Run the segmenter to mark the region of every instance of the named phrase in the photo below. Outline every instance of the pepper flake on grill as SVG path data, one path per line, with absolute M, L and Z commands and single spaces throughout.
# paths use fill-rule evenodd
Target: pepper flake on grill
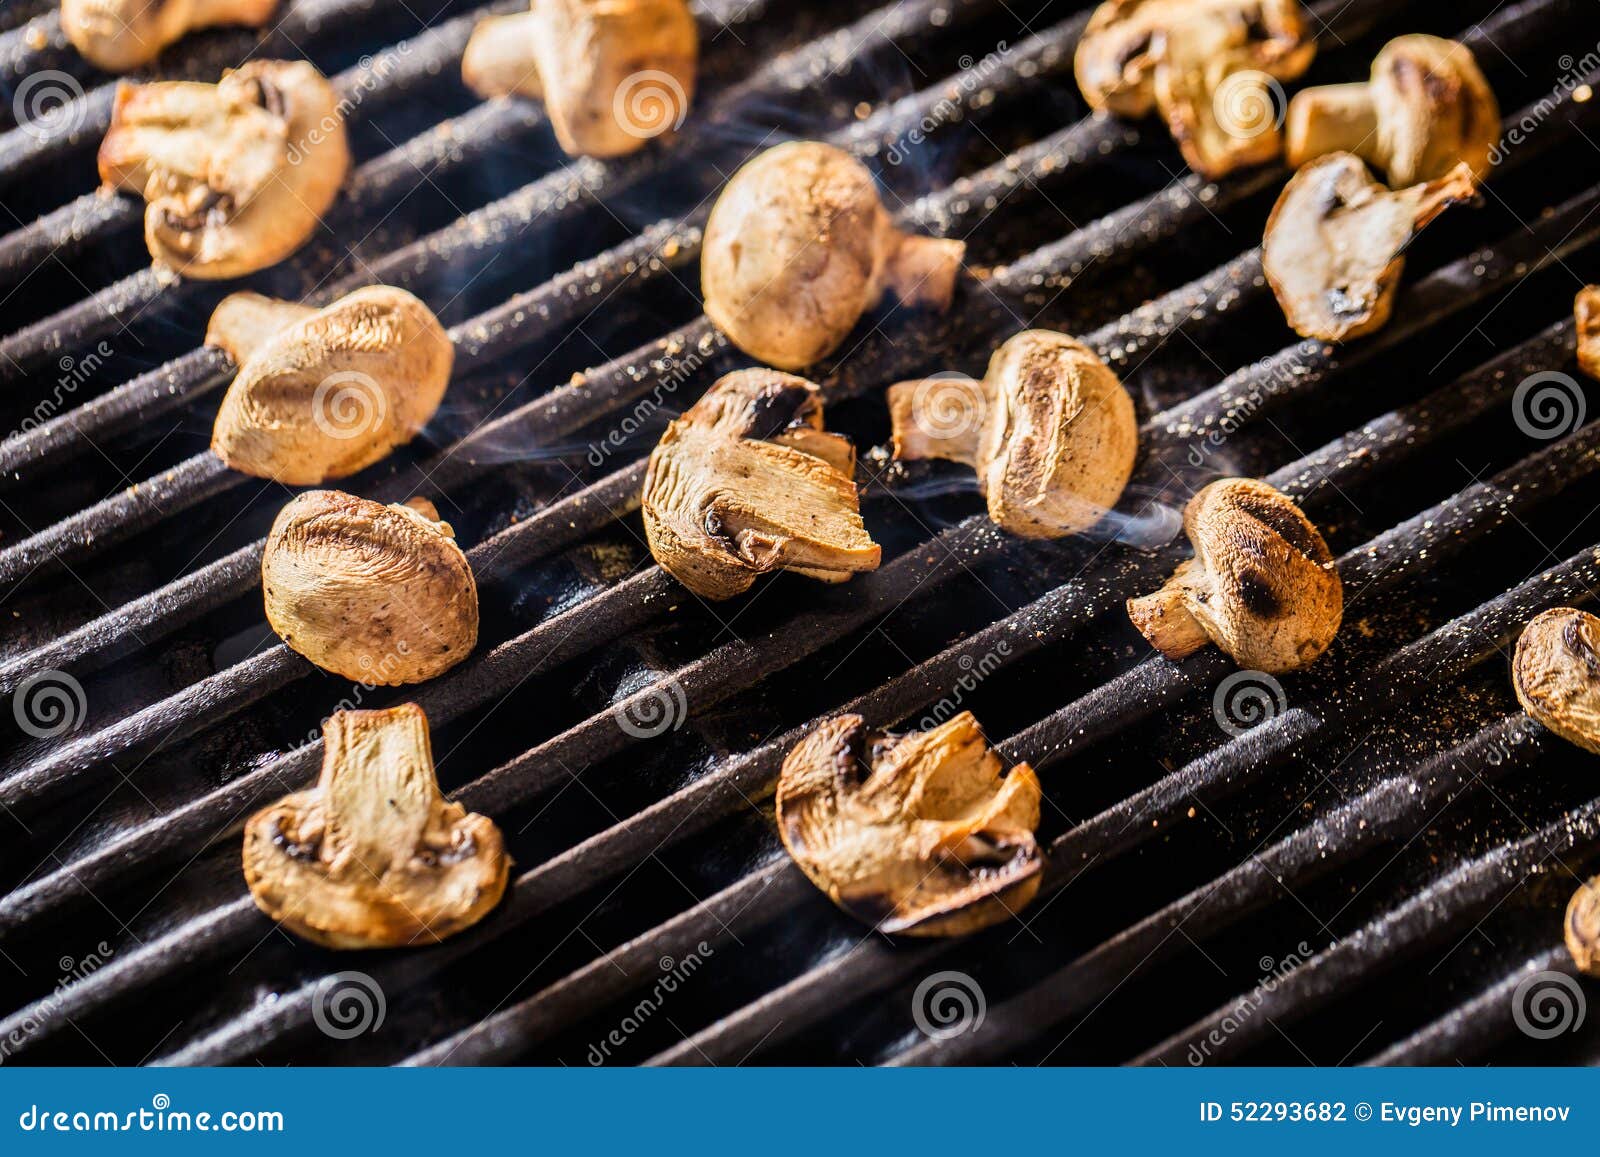
M 60 11 L 61 30 L 81 55 L 95 66 L 110 72 L 125 72 L 153 62 L 165 48 L 196 29 L 228 25 L 260 27 L 268 22 L 279 0 L 62 0 Z
M 701 597 L 720 601 L 741 594 L 763 573 L 781 568 L 832 583 L 879 566 L 880 551 L 863 526 L 854 482 L 855 454 L 848 439 L 824 431 L 820 389 L 812 382 L 773 370 L 751 369 L 725 375 L 666 430 L 649 460 L 642 496 L 643 520 L 652 554 L 663 568 Z
M 300 494 L 286 505 L 273 524 L 264 547 L 262 577 L 266 616 L 285 644 L 321 668 L 370 685 L 400 685 L 433 678 L 465 659 L 477 641 L 479 610 L 475 582 L 464 553 L 454 541 L 453 530 L 424 499 L 389 506 L 336 491 L 318 490 Z
M 1473 197 L 1476 185 L 1470 167 L 1461 163 L 1439 180 L 1394 191 L 1373 180 L 1362 159 L 1349 153 L 1332 153 L 1301 168 L 1287 184 L 1268 217 L 1262 249 L 1262 268 L 1290 326 L 1301 336 L 1326 341 L 1345 341 L 1376 331 L 1387 323 L 1404 263 L 1403 251 L 1412 238 L 1449 205 Z
M 453 344 L 434 314 L 411 293 L 387 286 L 371 286 L 353 292 L 320 310 L 247 292 L 232 294 L 219 303 L 208 325 L 206 343 L 224 350 L 241 367 L 218 409 L 211 450 L 233 470 L 294 485 L 313 485 L 352 474 L 386 457 L 394 448 L 411 440 L 434 415 L 448 386 L 454 355 Z
M 307 241 L 334 200 L 349 168 L 349 153 L 337 95 L 323 75 L 306 62 L 253 61 L 226 73 L 216 85 L 189 82 L 119 83 L 111 124 L 98 155 L 100 177 L 105 187 L 145 198 L 145 241 L 154 261 L 193 279 L 225 279 L 246 275 L 284 260 Z
M 1184 528 L 1195 550 L 1194 558 L 1181 564 L 1160 591 L 1128 601 L 1128 612 L 1135 626 L 1167 659 L 1180 660 L 1213 642 L 1243 668 L 1275 674 L 1291 672 L 1311 663 L 1326 650 L 1338 632 L 1342 617 L 1342 583 L 1329 550 L 1319 531 L 1287 496 L 1259 480 L 1235 478 L 1212 482 L 1193 497 L 1184 510 Z
M 461 62 L 464 83 L 484 98 L 514 94 L 543 101 L 560 146 L 570 156 L 613 157 L 635 152 L 652 139 L 678 130 L 686 119 L 695 88 L 699 32 L 686 0 L 533 0 L 530 12 L 486 18 L 476 25 Z
M 436 943 L 477 923 L 501 900 L 511 865 L 495 823 L 442 797 L 435 774 L 427 718 L 419 705 L 405 704 L 383 711 L 338 711 L 323 724 L 325 751 L 320 778 L 313 788 L 289 795 L 253 815 L 245 827 L 242 868 L 256 907 L 297 936 L 334 949 L 367 949 Z
M 1588 751 L 1600 754 L 1600 618 L 1576 608 L 1562 607 L 1544 611 L 1529 622 L 1518 640 L 1513 660 L 1513 679 L 1516 696 L 1529 716 L 1555 734 Z
M 1030 538 L 1053 538 L 1078 533 L 1094 525 L 1117 502 L 1131 474 L 1137 450 L 1137 425 L 1133 401 L 1118 378 L 1091 349 L 1069 336 L 1046 330 L 1028 330 L 1011 337 L 995 352 L 982 381 L 946 376 L 899 383 L 888 389 L 895 457 L 904 460 L 938 458 L 964 463 L 975 470 L 992 519 L 1009 532 Z
M 778 145 L 745 164 L 726 185 L 713 208 L 705 232 L 701 274 L 706 315 L 743 351 L 772 366 L 793 370 L 810 365 L 837 349 L 866 312 L 876 307 L 887 289 L 907 305 L 943 311 L 950 306 L 965 247 L 962 242 L 907 234 L 894 226 L 867 168 L 843 149 L 817 142 L 796 141 Z
M 781 771 L 776 798 L 778 829 L 785 846 L 807 877 L 849 914 L 888 933 L 924 936 L 967 934 L 1016 914 L 1034 898 L 1041 881 L 1043 858 L 1034 834 L 1040 819 L 1041 786 L 1031 766 L 1021 762 L 1007 772 L 968 711 L 931 730 L 903 735 L 869 731 L 859 715 L 842 715 L 823 721 L 790 752 Z

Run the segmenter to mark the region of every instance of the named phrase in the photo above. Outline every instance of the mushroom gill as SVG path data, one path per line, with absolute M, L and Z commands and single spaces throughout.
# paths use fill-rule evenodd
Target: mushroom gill
M 696 594 L 719 601 L 746 591 L 760 574 L 781 568 L 829 582 L 846 581 L 853 573 L 876 569 L 881 553 L 865 531 L 854 481 L 854 451 L 847 439 L 824 431 L 820 390 L 813 382 L 772 370 L 754 369 L 727 374 L 668 428 L 650 457 L 642 494 L 643 521 L 656 562 Z
M 1600 754 L 1600 618 L 1579 609 L 1563 607 L 1546 610 L 1528 623 L 1518 640 L 1513 659 L 1513 680 L 1516 696 L 1527 714 L 1553 733 L 1590 752 Z
M 338 711 L 323 724 L 325 751 L 321 774 L 314 788 L 288 795 L 254 814 L 245 825 L 243 871 L 256 907 L 295 935 L 333 949 L 369 949 L 436 943 L 477 923 L 501 900 L 511 865 L 494 822 L 442 797 L 434 771 L 427 718 L 416 704 L 405 704 L 383 711 Z
M 784 845 L 807 877 L 844 911 L 884 932 L 921 936 L 960 936 L 1000 921 L 1026 907 L 1040 886 L 1043 858 L 1034 836 L 1040 817 L 1041 787 L 1031 767 L 1023 762 L 1006 771 L 969 712 L 963 712 L 930 731 L 901 735 L 869 731 L 859 715 L 842 715 L 825 720 L 796 745 L 784 762 L 777 790 L 777 822 Z

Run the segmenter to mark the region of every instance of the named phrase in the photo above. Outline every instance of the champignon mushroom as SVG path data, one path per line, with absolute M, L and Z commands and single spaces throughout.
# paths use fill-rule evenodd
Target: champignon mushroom
M 966 464 L 975 470 L 992 519 L 1008 531 L 1025 537 L 1052 538 L 1080 532 L 1095 524 L 1116 503 L 1131 474 L 1137 449 L 1137 427 L 1133 401 L 1117 377 L 1092 350 L 1069 336 L 1045 330 L 1027 330 L 1012 337 L 994 353 L 982 382 L 948 376 L 898 383 L 888 391 L 896 459 L 941 458 Z
M 385 285 L 358 289 L 321 310 L 247 293 L 231 294 L 218 305 L 207 328 L 207 343 L 223 349 L 241 366 L 218 411 L 212 439 L 212 451 L 234 470 L 292 485 L 312 485 L 358 472 L 413 438 L 431 418 L 445 394 L 453 362 L 453 345 L 434 314 L 411 293 Z
M 1375 57 L 1369 82 L 1310 87 L 1298 93 L 1290 103 L 1286 126 L 1288 163 L 1296 169 L 1314 158 L 1338 151 L 1355 154 L 1386 174 L 1389 185 L 1399 188 L 1443 177 L 1458 164 L 1466 163 L 1479 179 L 1490 168 L 1490 153 L 1501 132 L 1498 104 L 1470 49 L 1460 43 L 1429 35 L 1411 34 L 1392 39 Z
M 60 21 L 65 36 L 87 61 L 108 72 L 124 72 L 152 62 L 165 48 L 189 32 L 208 27 L 228 25 L 260 27 L 268 22 L 279 0 L 61 0 Z
M 1298 0 L 1106 0 L 1093 13 L 1074 57 L 1080 89 L 1091 107 L 1135 118 L 1159 109 L 1190 166 L 1213 179 L 1241 167 L 1273 159 L 1281 149 L 1279 81 L 1296 78 L 1310 66 L 1316 47 Z
M 1553 733 L 1590 752 L 1600 754 L 1600 618 L 1578 609 L 1564 607 L 1546 610 L 1529 622 L 1519 638 L 1513 660 L 1513 680 L 1517 698 L 1528 715 Z
M 1447 206 L 1472 196 L 1476 187 L 1470 168 L 1463 163 L 1436 181 L 1392 192 L 1372 179 L 1363 161 L 1350 153 L 1336 153 L 1317 159 L 1298 171 L 1283 190 L 1268 218 L 1262 250 L 1262 266 L 1289 325 L 1302 337 L 1341 342 L 1373 332 L 1387 323 L 1404 262 L 1403 251 L 1412 238 Z
M 299 494 L 282 509 L 268 534 L 261 566 L 267 621 L 288 646 L 323 669 L 371 685 L 398 685 L 428 680 L 464 660 L 477 642 L 478 600 L 473 575 L 448 523 L 439 521 L 431 504 L 385 505 L 337 491 L 317 490 Z
M 881 551 L 864 530 L 854 483 L 854 451 L 847 439 L 824 431 L 820 390 L 813 382 L 771 370 L 753 369 L 727 374 L 668 428 L 650 458 L 642 493 L 643 520 L 652 554 L 661 566 L 696 594 L 718 601 L 745 592 L 760 574 L 782 568 L 828 582 L 846 581 L 853 573 L 877 568 Z
M 297 936 L 334 949 L 370 949 L 439 942 L 477 923 L 501 900 L 511 866 L 498 827 L 489 819 L 442 798 L 434 770 L 427 717 L 420 706 L 407 703 L 385 710 L 337 711 L 323 725 L 326 752 L 316 786 L 287 796 L 255 813 L 246 824 L 243 845 L 243 870 L 256 907 Z
M 1566 910 L 1564 925 L 1565 941 L 1575 965 L 1582 972 L 1591 976 L 1600 976 L 1600 877 L 1594 877 L 1576 889 Z
M 699 31 L 686 0 L 533 0 L 530 12 L 486 18 L 476 26 L 465 50 L 462 66 L 464 82 L 483 98 L 516 94 L 543 101 L 561 148 L 571 156 L 612 157 L 634 152 L 652 138 L 672 132 L 684 122 L 694 93 Z
M 775 798 L 780 839 L 803 872 L 841 909 L 884 932 L 921 936 L 959 936 L 995 923 L 1027 906 L 1040 886 L 1043 860 L 1034 835 L 1040 819 L 1041 784 L 1029 764 L 1019 763 L 1007 773 L 969 712 L 963 712 L 931 730 L 902 736 L 868 730 L 861 715 L 842 715 L 825 720 L 795 746 L 783 764 Z
M 1576 296 L 1574 306 L 1577 360 L 1581 370 L 1590 377 L 1600 379 L 1600 286 L 1589 285 L 1580 290 Z
M 1323 653 L 1337 634 L 1342 616 L 1342 583 L 1328 547 L 1317 529 L 1288 497 L 1266 483 L 1244 477 L 1214 481 L 1195 495 L 1185 507 L 1184 526 L 1195 552 L 1157 592 L 1128 601 L 1128 612 L 1136 628 L 1167 658 L 1177 661 L 1213 642 L 1243 668 L 1278 674 L 1301 669 Z
M 350 163 L 338 97 L 326 79 L 310 64 L 298 61 L 253 61 L 225 74 L 216 85 L 186 82 L 118 84 L 111 126 L 99 150 L 99 172 L 105 187 L 145 197 L 145 241 L 154 261 L 192 278 L 221 279 L 242 276 L 282 261 L 307 241 L 336 196 Z
M 816 142 L 799 141 L 780 144 L 745 164 L 726 185 L 709 216 L 702 255 L 702 288 L 707 316 L 744 352 L 779 369 L 800 369 L 835 351 L 865 312 L 877 306 L 887 288 L 903 303 L 943 311 L 951 301 L 964 250 L 963 242 L 907 234 L 894 227 L 867 168 L 840 148 Z

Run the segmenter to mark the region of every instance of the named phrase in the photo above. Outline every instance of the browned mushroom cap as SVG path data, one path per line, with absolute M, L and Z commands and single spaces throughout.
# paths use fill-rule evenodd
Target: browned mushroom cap
M 182 82 L 118 85 L 111 127 L 99 151 L 100 178 L 107 187 L 146 198 L 145 233 L 153 260 L 191 278 L 220 279 L 241 276 L 280 262 L 305 243 L 336 196 L 350 162 L 337 96 L 329 82 L 306 62 L 254 61 L 225 74 L 217 85 Z
M 877 306 L 887 288 L 902 302 L 943 311 L 950 305 L 964 249 L 963 243 L 902 233 L 890 221 L 868 169 L 843 150 L 817 142 L 788 142 L 766 151 L 740 169 L 721 193 L 708 222 L 702 256 L 702 285 L 706 314 L 738 347 L 759 360 L 787 370 L 812 364 L 837 348 L 866 311 Z
M 729 373 L 668 428 L 650 458 L 642 495 L 643 520 L 652 553 L 659 564 L 693 592 L 718 601 L 743 593 L 761 573 L 781 568 L 833 583 L 878 566 L 881 551 L 864 530 L 854 481 L 854 451 L 847 439 L 823 431 L 820 389 L 812 382 L 775 371 L 756 369 Z
M 1137 426 L 1133 402 L 1118 378 L 1093 351 L 1069 336 L 1045 330 L 1028 330 L 1013 336 L 994 353 L 983 381 L 939 377 L 893 385 L 888 394 L 897 459 L 942 458 L 974 467 L 992 519 L 1008 531 L 1026 537 L 1058 537 L 1080 532 L 1095 524 L 1116 503 L 1131 474 L 1137 448 Z
M 85 58 L 99 68 L 113 72 L 125 72 L 155 60 L 162 50 L 190 31 L 213 26 L 236 25 L 259 27 L 269 21 L 278 0 L 62 0 L 60 12 L 61 26 L 66 37 Z
M 1317 529 L 1290 499 L 1263 481 L 1234 477 L 1211 483 L 1192 498 L 1185 508 L 1184 528 L 1195 550 L 1194 558 L 1182 564 L 1158 592 L 1128 601 L 1129 616 L 1144 636 L 1169 659 L 1179 660 L 1213 642 L 1244 668 L 1282 674 L 1306 666 L 1323 653 L 1337 634 L 1342 616 L 1342 584 L 1328 547 Z
M 1287 122 L 1287 157 L 1294 168 L 1316 157 L 1339 151 L 1354 153 L 1385 173 L 1389 184 L 1398 188 L 1443 177 L 1458 164 L 1466 163 L 1480 179 L 1490 168 L 1490 153 L 1500 134 L 1500 109 L 1471 51 L 1461 43 L 1415 33 L 1393 39 L 1380 51 L 1372 66 L 1370 82 L 1312 87 L 1297 94 L 1290 105 Z
M 333 949 L 365 949 L 436 943 L 476 923 L 501 900 L 511 867 L 498 827 L 490 820 L 442 798 L 435 775 L 426 715 L 416 704 L 403 704 L 384 711 L 338 711 L 324 723 L 325 755 L 319 782 L 311 789 L 289 795 L 254 814 L 246 824 L 243 847 L 244 874 L 257 908 L 295 934 Z
M 902 736 L 868 731 L 860 715 L 841 715 L 824 721 L 792 750 L 781 771 L 776 800 L 779 833 L 788 851 L 808 877 L 845 911 L 885 932 L 913 935 L 963 935 L 1000 921 L 1029 904 L 1039 888 L 1043 859 L 1034 836 L 1040 817 L 1041 787 L 1030 765 L 1021 762 L 1007 773 L 968 711 L 931 730 Z
M 1574 306 L 1577 358 L 1580 369 L 1590 377 L 1600 379 L 1600 286 L 1590 285 L 1580 290 L 1576 296 Z
M 453 362 L 453 347 L 446 332 L 428 308 L 409 292 L 386 286 L 362 288 L 319 310 L 250 293 L 234 293 L 219 303 L 207 330 L 207 343 L 225 349 L 241 367 L 218 410 L 211 450 L 234 470 L 295 485 L 312 485 L 358 472 L 413 438 L 432 417 L 445 394 Z
M 1580 971 L 1591 976 L 1600 976 L 1600 877 L 1595 877 L 1580 886 L 1574 893 L 1566 910 L 1564 925 L 1565 941 L 1574 962 Z
M 514 94 L 543 100 L 561 147 L 570 155 L 609 157 L 635 152 L 650 139 L 672 132 L 684 122 L 694 93 L 699 32 L 686 0 L 535 0 L 531 12 L 486 18 L 476 26 L 463 57 L 463 78 L 468 86 L 484 98 Z
M 464 660 L 476 643 L 479 603 L 472 573 L 448 523 L 437 521 L 430 504 L 388 506 L 335 491 L 307 491 L 289 502 L 274 521 L 263 552 L 262 579 L 268 622 L 288 646 L 322 668 L 370 685 L 397 685 L 428 680 Z
M 1475 187 L 1471 171 L 1464 163 L 1439 180 L 1392 192 L 1372 179 L 1361 159 L 1349 153 L 1335 153 L 1314 161 L 1298 171 L 1283 190 L 1268 219 L 1262 250 L 1262 267 L 1290 326 L 1301 336 L 1329 341 L 1349 340 L 1377 330 L 1387 323 L 1404 262 L 1403 250 L 1415 234 L 1450 204 L 1472 197 Z
M 1538 615 L 1527 625 L 1517 643 L 1513 663 L 1513 678 L 1516 695 L 1527 714 L 1555 734 L 1591 752 L 1600 754 L 1600 627 L 1600 618 L 1575 608 L 1553 608 Z

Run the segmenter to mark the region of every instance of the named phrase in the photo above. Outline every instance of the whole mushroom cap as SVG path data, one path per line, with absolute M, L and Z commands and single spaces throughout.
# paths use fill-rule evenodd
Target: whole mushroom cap
M 1025 762 L 1006 771 L 968 711 L 931 730 L 902 736 L 870 731 L 860 715 L 842 715 L 823 721 L 790 752 L 781 771 L 776 800 L 779 835 L 800 869 L 841 909 L 884 932 L 918 936 L 963 935 L 1013 916 L 1031 901 L 1040 886 L 1043 858 L 1034 835 L 1040 819 L 1041 788 L 1036 775 Z
M 1133 401 L 1119 379 L 1091 349 L 1067 335 L 1045 330 L 1028 330 L 1011 337 L 994 353 L 982 382 L 943 377 L 895 384 L 888 392 L 897 459 L 944 458 L 974 467 L 992 519 L 1006 530 L 1025 537 L 1052 538 L 1080 532 L 1094 525 L 1116 504 L 1131 475 L 1137 451 L 1137 422 Z
M 126 72 L 156 60 L 162 50 L 192 30 L 219 25 L 240 25 L 258 28 L 269 20 L 279 0 L 61 0 L 60 19 L 64 35 L 87 61 L 108 72 Z
M 883 207 L 870 171 L 844 150 L 820 142 L 799 141 L 780 144 L 745 164 L 729 181 L 714 206 L 705 231 L 701 275 L 706 314 L 741 350 L 774 367 L 793 370 L 812 364 L 837 348 L 867 311 L 877 306 L 887 287 L 904 302 L 942 310 L 949 306 L 964 249 L 962 243 L 908 235 L 896 229 Z
M 243 849 L 244 874 L 257 908 L 298 936 L 334 949 L 365 949 L 436 943 L 476 923 L 501 900 L 511 865 L 494 822 L 442 798 L 434 771 L 427 720 L 420 706 L 405 704 L 384 711 L 338 711 L 324 723 L 325 754 L 321 775 L 314 788 L 287 796 L 254 814 L 246 824 Z
M 387 286 L 372 286 L 357 290 L 317 311 L 245 293 L 230 295 L 216 308 L 206 340 L 244 358 L 239 371 L 221 403 L 214 426 L 211 450 L 234 470 L 294 485 L 313 485 L 359 472 L 415 437 L 435 414 L 449 383 L 455 350 L 445 330 L 425 304 L 408 292 Z
M 1301 669 L 1322 654 L 1336 637 L 1342 618 L 1342 583 L 1323 536 L 1292 501 L 1270 485 L 1253 479 L 1233 478 L 1213 482 L 1194 496 L 1185 508 L 1184 527 L 1196 554 L 1180 566 L 1161 591 L 1129 601 L 1130 618 L 1151 643 L 1171 659 L 1183 658 L 1212 641 L 1243 668 L 1278 674 Z
M 465 660 L 477 641 L 478 602 L 473 573 L 448 524 L 434 520 L 424 509 L 378 503 L 336 491 L 317 490 L 299 494 L 282 509 L 269 532 L 263 555 L 262 577 L 266 614 L 272 628 L 288 646 L 323 669 L 373 686 L 422 682 Z
M 1581 972 L 1591 976 L 1600 976 L 1600 877 L 1596 877 L 1577 887 L 1566 910 L 1564 922 L 1564 939 L 1575 964 Z
M 1513 680 L 1517 698 L 1528 715 L 1553 733 L 1588 751 L 1600 754 L 1600 619 L 1582 610 L 1565 607 L 1546 610 L 1529 622 L 1518 640 L 1513 660 Z

